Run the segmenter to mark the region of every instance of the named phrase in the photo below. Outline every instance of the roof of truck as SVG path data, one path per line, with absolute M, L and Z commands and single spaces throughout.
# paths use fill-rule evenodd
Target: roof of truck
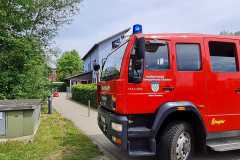
M 218 38 L 227 39 L 240 40 L 240 36 L 232 35 L 215 35 L 207 34 L 191 33 L 161 33 L 157 34 L 143 34 L 143 36 L 147 38 L 154 38 L 152 37 L 160 38 L 182 38 L 180 37 L 185 38 Z M 141 35 L 140 33 L 139 36 Z

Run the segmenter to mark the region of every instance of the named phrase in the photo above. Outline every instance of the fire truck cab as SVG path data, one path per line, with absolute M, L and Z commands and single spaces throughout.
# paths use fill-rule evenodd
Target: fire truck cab
M 203 34 L 141 34 L 141 25 L 135 25 L 133 34 L 129 37 L 115 50 L 106 57 L 101 72 L 101 81 L 97 84 L 98 88 L 97 92 L 99 105 L 98 112 L 98 124 L 103 133 L 107 136 L 110 141 L 132 156 L 152 156 L 156 155 L 160 160 L 190 160 L 194 151 L 204 151 L 206 146 L 215 151 L 223 151 L 240 149 L 240 74 L 239 70 L 240 66 L 240 37 L 236 36 L 205 35 Z

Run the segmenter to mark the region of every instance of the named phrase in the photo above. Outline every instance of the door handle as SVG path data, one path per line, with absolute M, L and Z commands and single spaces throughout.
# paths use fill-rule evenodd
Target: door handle
M 238 89 L 235 89 L 235 93 L 240 94 L 240 88 L 236 88 Z
M 167 92 L 170 92 L 174 90 L 174 87 L 163 87 L 163 90 Z

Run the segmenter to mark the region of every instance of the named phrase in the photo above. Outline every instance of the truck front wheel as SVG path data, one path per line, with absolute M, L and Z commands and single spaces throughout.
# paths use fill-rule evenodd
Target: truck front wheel
M 160 134 L 159 142 L 157 148 L 158 156 L 159 160 L 190 160 L 192 155 L 193 145 L 193 136 L 191 127 L 188 123 L 182 122 L 173 122 L 168 125 L 165 130 L 163 130 L 162 134 Z

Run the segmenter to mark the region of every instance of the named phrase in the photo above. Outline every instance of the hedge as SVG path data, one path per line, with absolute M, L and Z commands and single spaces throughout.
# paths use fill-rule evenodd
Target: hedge
M 96 84 L 77 84 L 72 87 L 72 99 L 83 104 L 88 105 L 88 100 L 92 101 L 91 102 L 91 107 L 97 108 L 96 97 L 97 96 L 96 92 L 97 88 Z
M 3 100 L 7 98 L 1 93 L 0 94 L 0 100 Z

